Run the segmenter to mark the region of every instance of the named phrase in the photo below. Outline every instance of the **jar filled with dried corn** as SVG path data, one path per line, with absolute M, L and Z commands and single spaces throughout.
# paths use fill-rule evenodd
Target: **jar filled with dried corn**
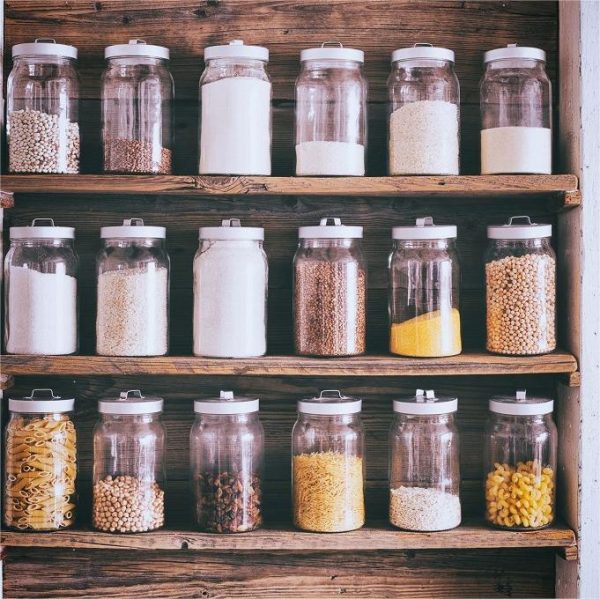
M 537 397 L 527 397 L 526 391 L 517 391 L 515 396 L 500 396 L 492 398 L 489 403 L 490 416 L 486 428 L 485 485 L 486 521 L 493 526 L 514 530 L 529 530 L 543 528 L 552 524 L 555 516 L 557 429 L 552 417 L 553 400 Z

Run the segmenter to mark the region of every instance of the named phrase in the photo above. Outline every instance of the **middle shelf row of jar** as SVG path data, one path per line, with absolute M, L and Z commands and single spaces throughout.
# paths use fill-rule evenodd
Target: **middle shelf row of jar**
M 266 353 L 268 262 L 263 246 L 264 228 L 241 226 L 239 219 L 225 219 L 220 226 L 199 228 L 200 245 L 194 260 L 193 354 L 219 358 L 242 358 L 262 356 Z M 293 262 L 293 333 L 296 354 L 323 357 L 360 355 L 366 351 L 367 267 L 362 248 L 363 227 L 343 225 L 339 219 L 323 218 L 319 225 L 300 227 L 298 248 Z M 168 353 L 169 257 L 165 246 L 166 228 L 145 225 L 141 219 L 132 218 L 120 225 L 101 228 L 103 246 L 97 257 L 96 353 L 108 356 L 156 356 Z M 460 268 L 455 243 L 458 228 L 453 225 L 435 225 L 429 216 L 412 225 L 392 228 L 393 247 L 388 260 L 389 298 L 389 348 L 392 354 L 414 357 L 440 357 L 461 354 L 462 346 L 459 302 Z M 52 220 L 35 219 L 31 226 L 10 227 L 11 247 L 6 258 L 6 352 L 14 354 L 69 355 L 78 350 L 77 303 L 77 279 L 78 259 L 74 249 L 74 228 L 54 225 Z M 487 351 L 511 355 L 532 355 L 550 352 L 556 348 L 556 258 L 551 246 L 552 225 L 531 223 L 528 217 L 511 217 L 507 224 L 488 226 L 489 247 L 485 261 Z
M 361 420 L 362 400 L 334 389 L 297 402 L 297 420 L 291 434 L 292 509 L 294 524 L 299 529 L 317 532 L 341 532 L 360 528 L 365 522 L 365 431 Z M 163 527 L 165 508 L 165 431 L 161 418 L 163 399 L 134 390 L 98 400 L 99 417 L 93 437 L 92 526 L 106 532 L 141 532 Z M 259 418 L 259 400 L 222 390 L 219 397 L 194 401 L 195 420 L 190 433 L 190 467 L 195 521 L 201 530 L 222 533 L 246 532 L 258 528 L 263 520 L 264 440 L 263 428 Z M 393 525 L 406 530 L 423 531 L 449 530 L 461 523 L 459 432 L 455 420 L 459 399 L 418 389 L 414 395 L 393 400 L 393 419 L 389 432 L 389 520 Z M 34 389 L 29 396 L 9 398 L 10 419 L 6 433 L 5 525 L 18 530 L 56 531 L 73 525 L 77 506 L 75 483 L 77 468 L 76 430 L 69 416 L 76 400 L 55 396 L 51 389 Z M 527 396 L 524 390 L 512 395 L 491 397 L 485 436 L 484 478 L 485 520 L 491 525 L 518 531 L 542 528 L 554 522 L 557 431 L 552 417 L 553 399 Z M 369 514 L 379 520 L 383 514 Z

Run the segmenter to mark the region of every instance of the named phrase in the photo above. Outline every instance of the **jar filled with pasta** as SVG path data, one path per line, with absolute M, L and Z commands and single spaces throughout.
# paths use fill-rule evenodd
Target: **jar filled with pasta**
M 165 465 L 164 460 L 165 430 L 160 418 L 163 407 L 163 399 L 159 397 L 143 396 L 140 390 L 121 391 L 119 397 L 102 399 L 97 403 L 101 418 L 94 430 L 93 506 L 92 515 L 93 526 L 98 530 L 121 533 L 144 532 L 162 527 L 164 523 L 164 499 Z
M 316 532 L 342 532 L 361 528 L 365 522 L 364 479 L 364 433 L 360 417 L 362 400 L 343 395 L 339 390 L 323 390 L 318 397 L 300 400 L 298 404 L 298 419 L 292 431 L 292 492 L 294 525 L 299 529 Z
M 7 527 L 23 531 L 55 531 L 69 527 L 74 523 L 76 502 L 75 489 L 76 467 L 76 431 L 69 415 L 73 410 L 75 400 L 55 396 L 51 389 L 34 389 L 30 396 L 9 399 L 10 418 L 7 426 L 5 442 L 4 522 Z

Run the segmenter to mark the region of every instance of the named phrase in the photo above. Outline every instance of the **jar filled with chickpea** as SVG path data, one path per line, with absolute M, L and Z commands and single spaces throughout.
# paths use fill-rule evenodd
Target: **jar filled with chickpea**
M 484 466 L 486 520 L 491 526 L 513 530 L 529 530 L 543 528 L 552 524 L 555 516 L 557 429 L 552 417 L 554 400 L 538 397 L 528 397 L 524 389 L 513 396 L 500 396 L 492 398 L 489 402 L 490 415 L 486 427 L 486 448 Z
M 556 349 L 556 257 L 551 245 L 552 225 L 532 223 L 528 216 L 512 216 L 507 224 L 489 226 L 487 231 L 489 244 L 485 259 L 486 291 L 487 350 L 494 353 L 508 355 L 533 355 L 549 353 Z

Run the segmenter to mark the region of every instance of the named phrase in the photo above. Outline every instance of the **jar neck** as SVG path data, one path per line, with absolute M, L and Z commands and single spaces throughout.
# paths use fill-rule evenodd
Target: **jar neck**
M 501 423 L 508 424 L 544 424 L 548 416 L 551 416 L 551 414 L 521 415 L 511 415 L 499 414 L 494 412 L 493 415 L 496 421 Z
M 145 247 L 164 248 L 164 240 L 155 238 L 108 238 L 103 240 L 105 247 L 123 248 L 124 247 Z
M 70 239 L 11 239 L 11 246 L 18 247 L 36 247 L 40 246 L 55 247 L 65 247 L 74 248 L 74 240 Z
M 206 61 L 206 66 L 209 68 L 218 68 L 241 67 L 246 67 L 250 69 L 265 69 L 266 64 L 263 60 L 244 58 L 214 58 Z
M 258 421 L 258 412 L 251 412 L 253 413 L 239 414 L 205 414 L 197 413 L 195 418 L 205 424 L 220 425 L 225 425 L 229 424 L 238 425 L 243 425 L 255 423 Z
M 434 424 L 447 424 L 445 425 L 453 424 L 455 420 L 455 414 L 454 412 L 442 414 L 406 414 L 397 412 L 396 415 L 399 419 L 406 422 Z
M 43 65 L 47 64 L 64 65 L 74 65 L 76 59 L 67 57 L 46 55 L 42 56 L 34 55 L 28 56 L 20 56 L 12 59 L 15 67 L 23 65 Z
M 399 249 L 431 249 L 446 250 L 455 248 L 455 239 L 442 239 L 420 240 L 412 240 L 396 239 L 394 242 L 394 246 Z
M 333 239 L 327 238 L 323 239 L 323 238 L 304 238 L 299 240 L 299 246 L 303 248 L 351 248 L 358 247 L 362 244 L 362 239 L 349 238 L 341 239 L 337 238 Z
M 298 418 L 301 422 L 309 424 L 321 425 L 325 424 L 332 425 L 349 425 L 358 422 L 360 413 L 329 415 L 319 415 L 303 413 L 299 413 Z
M 533 249 L 537 248 L 541 249 L 545 249 L 549 247 L 550 243 L 548 238 L 536 238 L 534 239 L 508 240 L 495 239 L 491 240 L 497 248 L 520 249 Z
M 421 58 L 413 58 L 405 60 L 398 60 L 393 63 L 393 68 L 401 70 L 409 70 L 413 68 L 420 68 L 443 69 L 452 70 L 453 66 L 453 62 L 443 59 Z
M 341 69 L 353 70 L 360 71 L 362 67 L 362 63 L 351 60 L 329 59 L 316 59 L 310 60 L 303 61 L 302 65 L 305 70 Z
M 115 66 L 120 67 L 150 66 L 166 66 L 167 60 L 162 58 L 154 57 L 135 56 L 135 57 L 130 56 L 128 57 L 112 57 L 107 59 L 107 63 L 109 67 Z
M 486 63 L 486 70 L 516 69 L 535 69 L 544 68 L 545 62 L 537 59 L 521 58 L 511 58 L 509 59 L 494 60 Z
M 160 417 L 160 413 L 144 414 L 107 414 L 103 413 L 101 415 L 103 423 L 118 423 L 139 424 L 150 423 L 159 421 Z

